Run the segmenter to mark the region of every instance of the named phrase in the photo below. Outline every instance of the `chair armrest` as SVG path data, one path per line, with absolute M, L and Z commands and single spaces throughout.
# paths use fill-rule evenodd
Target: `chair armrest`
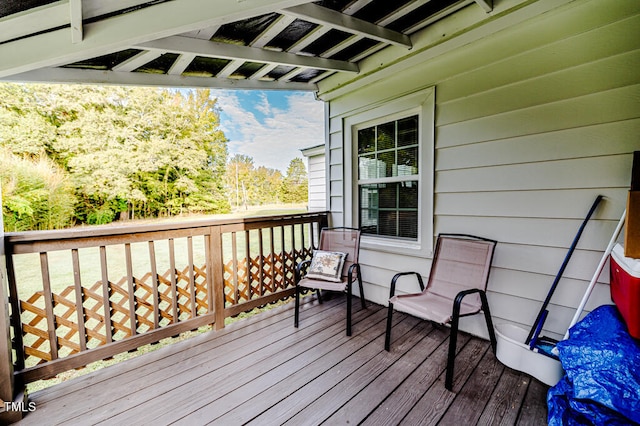
M 307 269 L 311 262 L 311 260 L 310 259 L 299 263 L 296 265 L 295 274 L 295 283 L 297 287 L 298 283 L 302 277 L 302 273 L 303 268 Z
M 354 263 L 349 266 L 349 268 L 347 274 L 348 279 L 350 283 L 353 282 L 353 272 L 356 271 L 358 272 L 356 273 L 360 273 L 360 268 L 359 264 L 355 263 Z
M 469 289 L 461 291 L 456 295 L 455 302 L 453 303 L 461 303 L 462 299 L 466 296 L 470 294 L 476 293 L 480 293 L 485 292 L 481 289 L 473 288 L 474 289 Z
M 459 313 L 461 303 L 464 297 L 470 294 L 476 293 L 480 293 L 481 295 L 485 293 L 485 291 L 481 289 L 473 288 L 475 289 L 469 289 L 461 291 L 457 294 L 454 303 L 453 307 L 454 311 Z
M 394 296 L 395 295 L 396 283 L 399 278 L 403 276 L 410 275 L 415 275 L 418 281 L 421 291 L 424 291 L 424 285 L 422 277 L 418 272 L 404 272 L 400 273 L 397 273 L 392 279 L 390 287 L 390 298 Z

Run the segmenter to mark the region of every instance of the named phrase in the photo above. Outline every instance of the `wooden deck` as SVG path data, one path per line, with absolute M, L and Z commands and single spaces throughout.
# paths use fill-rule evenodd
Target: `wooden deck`
M 486 341 L 460 333 L 453 394 L 444 388 L 448 329 L 401 314 L 394 315 L 392 352 L 383 350 L 386 308 L 370 304 L 365 311 L 355 302 L 353 337 L 347 338 L 344 331 L 345 301 L 339 297 L 320 305 L 315 303 L 302 306 L 300 329 L 293 328 L 293 310 L 290 304 L 236 323 L 219 332 L 206 333 L 124 362 L 32 394 L 30 400 L 36 402 L 36 410 L 28 414 L 20 424 L 28 425 L 79 424 L 137 424 L 232 425 L 248 423 L 258 425 L 287 424 L 356 424 L 379 425 L 386 424 L 429 425 L 505 424 L 538 425 L 546 423 L 546 386 L 528 376 L 505 367 L 497 360 Z

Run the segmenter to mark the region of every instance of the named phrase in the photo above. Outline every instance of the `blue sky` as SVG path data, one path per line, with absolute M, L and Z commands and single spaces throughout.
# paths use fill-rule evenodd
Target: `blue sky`
M 212 95 L 217 98 L 221 111 L 221 127 L 227 137 L 230 157 L 237 153 L 252 156 L 255 165 L 278 169 L 285 173 L 291 159 L 297 157 L 303 158 L 300 149 L 324 143 L 323 102 L 314 100 L 314 94 L 310 92 L 229 90 L 212 90 Z

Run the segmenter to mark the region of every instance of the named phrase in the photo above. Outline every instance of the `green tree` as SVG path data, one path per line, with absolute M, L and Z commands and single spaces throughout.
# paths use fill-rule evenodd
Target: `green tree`
M 131 217 L 167 215 L 197 212 L 208 213 L 227 212 L 230 208 L 223 183 L 227 154 L 226 138 L 219 128 L 219 111 L 216 100 L 207 89 L 187 92 L 143 88 L 49 85 L 26 85 L 0 84 L 0 144 L 23 158 L 49 157 L 68 172 L 76 188 L 78 202 L 76 213 L 78 220 L 90 223 L 105 223 L 124 213 Z
M 253 158 L 249 156 L 241 154 L 235 154 L 228 162 L 226 170 L 225 181 L 231 204 L 237 207 L 242 206 L 245 208 L 249 205 L 258 205 L 278 203 L 280 200 L 280 190 L 283 178 L 280 171 L 262 166 L 255 167 Z
M 14 154 L 23 157 L 38 158 L 51 152 L 50 144 L 55 139 L 56 127 L 46 114 L 41 111 L 40 98 L 37 93 L 41 86 L 30 86 L 4 83 L 0 85 L 0 145 Z
M 257 197 L 256 197 L 259 204 L 276 204 L 280 202 L 280 189 L 283 179 L 282 173 L 278 170 L 261 166 L 255 170 L 255 176 L 254 180 L 256 188 Z
M 250 204 L 253 205 L 254 185 L 253 179 L 255 170 L 253 157 L 241 154 L 235 154 L 227 163 L 225 179 L 230 202 L 237 207 L 241 205 L 245 207 Z
M 303 160 L 300 158 L 295 158 L 290 161 L 285 178 L 283 179 L 281 187 L 282 201 L 286 203 L 300 203 L 308 201 L 308 181 L 306 167 Z
M 210 97 L 208 90 L 184 96 L 180 93 L 143 88 L 118 88 L 117 92 L 98 90 L 92 95 L 92 102 L 85 103 L 75 119 L 60 125 L 60 132 L 66 136 L 60 139 L 55 148 L 67 165 L 82 193 L 113 210 L 124 206 L 134 216 L 137 210 L 147 216 L 169 215 L 189 212 L 213 212 L 228 211 L 220 172 L 226 162 L 226 139 L 220 130 L 216 101 Z

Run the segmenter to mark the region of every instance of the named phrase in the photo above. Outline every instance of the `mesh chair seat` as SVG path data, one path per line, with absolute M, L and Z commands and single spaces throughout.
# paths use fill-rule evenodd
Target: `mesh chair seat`
M 307 278 L 303 278 L 298 282 L 298 286 L 302 287 L 307 288 L 330 291 L 335 291 L 340 292 L 345 291 L 348 284 L 348 279 L 344 277 L 341 282 L 332 282 L 328 281 L 318 280 Z
M 389 300 L 397 311 L 400 311 L 416 317 L 442 324 L 449 323 L 452 319 L 452 299 L 436 294 L 427 292 L 417 293 L 418 294 L 398 295 L 393 297 Z M 461 304 L 460 315 L 470 315 L 480 312 L 480 307 L 473 304 L 462 302 Z

